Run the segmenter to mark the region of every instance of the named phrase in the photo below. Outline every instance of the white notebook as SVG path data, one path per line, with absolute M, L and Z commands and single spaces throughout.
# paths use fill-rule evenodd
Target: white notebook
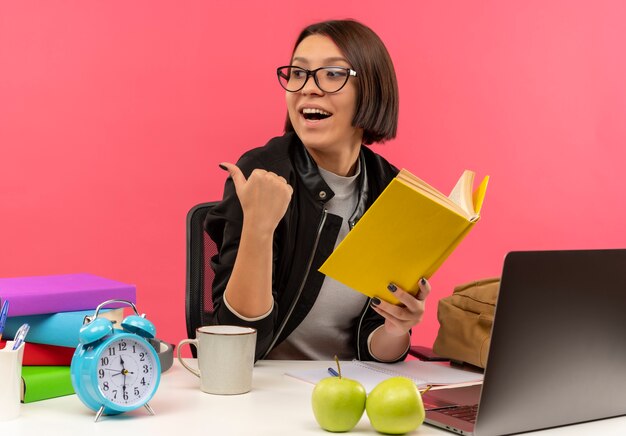
M 420 389 L 430 385 L 453 385 L 469 383 L 481 383 L 484 374 L 434 362 L 425 362 L 417 360 L 406 361 L 390 364 L 375 362 L 353 361 L 340 362 L 343 377 L 359 381 L 369 393 L 379 382 L 395 376 L 402 376 L 412 379 Z M 288 371 L 286 375 L 314 384 L 331 375 L 326 367 L 317 369 Z M 336 366 L 332 362 L 331 367 L 336 370 Z

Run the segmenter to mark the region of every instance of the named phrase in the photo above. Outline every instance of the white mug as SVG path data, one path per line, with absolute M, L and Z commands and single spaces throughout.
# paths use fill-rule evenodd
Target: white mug
M 224 394 L 228 395 L 245 393 L 251 390 L 257 331 L 253 328 L 227 325 L 202 326 L 196 329 L 196 339 L 185 339 L 179 343 L 177 352 L 178 359 L 183 366 L 193 374 L 200 378 L 202 391 L 211 394 Z M 197 357 L 198 369 L 192 368 L 181 358 L 181 349 L 184 344 L 194 345 L 197 350 Z

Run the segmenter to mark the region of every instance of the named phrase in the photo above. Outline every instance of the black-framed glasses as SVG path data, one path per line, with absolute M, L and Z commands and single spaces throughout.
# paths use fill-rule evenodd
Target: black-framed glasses
M 280 85 L 288 92 L 297 92 L 304 88 L 309 78 L 312 77 L 320 90 L 327 93 L 332 93 L 337 92 L 345 86 L 349 78 L 358 76 L 356 71 L 346 67 L 328 66 L 310 70 L 295 66 L 282 66 L 277 69 L 277 74 Z

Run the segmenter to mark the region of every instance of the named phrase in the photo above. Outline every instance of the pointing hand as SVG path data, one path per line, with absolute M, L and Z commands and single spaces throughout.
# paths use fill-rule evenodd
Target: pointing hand
M 272 172 L 261 169 L 255 169 L 247 179 L 236 165 L 229 163 L 221 163 L 220 167 L 228 171 L 233 181 L 244 215 L 244 222 L 248 225 L 252 225 L 257 231 L 266 232 L 273 232 L 285 213 L 291 199 L 293 189 L 284 178 Z

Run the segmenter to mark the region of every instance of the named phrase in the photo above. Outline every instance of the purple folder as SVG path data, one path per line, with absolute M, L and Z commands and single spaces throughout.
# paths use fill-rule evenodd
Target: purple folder
M 86 273 L 60 275 L 6 278 L 0 278 L 0 297 L 10 301 L 9 317 L 93 309 L 106 300 L 119 299 L 136 302 L 136 286 L 123 283 Z M 107 308 L 126 307 L 122 304 L 107 305 Z

